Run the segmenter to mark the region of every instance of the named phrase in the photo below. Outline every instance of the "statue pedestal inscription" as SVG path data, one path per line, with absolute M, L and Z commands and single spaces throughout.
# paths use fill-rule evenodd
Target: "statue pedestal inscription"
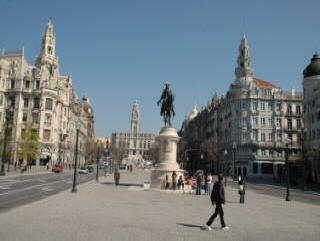
M 172 174 L 174 170 L 177 175 L 177 181 L 180 175 L 184 178 L 183 174 L 183 170 L 180 169 L 178 164 L 176 160 L 177 154 L 177 144 L 180 138 L 177 133 L 175 129 L 171 127 L 165 127 L 161 129 L 159 136 L 155 139 L 159 144 L 159 161 L 155 169 L 151 173 L 151 188 L 161 189 L 165 188 L 163 184 L 167 174 L 169 178 L 170 188 L 172 184 Z

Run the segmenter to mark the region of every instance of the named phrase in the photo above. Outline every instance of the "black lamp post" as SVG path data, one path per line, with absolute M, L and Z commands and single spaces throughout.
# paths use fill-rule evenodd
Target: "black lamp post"
M 232 151 L 233 149 L 233 181 L 237 180 L 236 179 L 236 172 L 235 159 L 235 155 L 237 146 L 236 142 L 233 142 Z
M 97 165 L 96 178 L 96 182 L 99 183 L 99 170 L 100 156 L 100 143 L 98 140 L 97 145 Z
M 226 173 L 227 165 L 227 158 L 228 152 L 225 148 L 224 154 L 225 158 L 224 163 L 224 174 L 225 184 L 225 188 L 227 185 L 227 171 Z
M 0 176 L 5 176 L 5 166 L 6 152 L 7 144 L 8 130 L 9 122 L 11 121 L 13 113 L 13 108 L 11 105 L 11 107 L 6 109 L 6 119 L 5 132 L 3 148 L 2 155 L 2 162 Z M 9 166 L 9 163 L 8 164 Z
M 287 141 L 286 146 L 285 158 L 286 172 L 286 201 L 290 201 L 290 177 L 289 166 L 289 162 L 288 157 L 289 159 L 289 144 Z
M 76 137 L 75 154 L 75 159 L 74 172 L 73 185 L 72 189 L 72 193 L 76 193 L 77 191 L 77 171 L 78 155 L 78 144 L 79 134 L 80 130 L 78 128 L 76 131 Z

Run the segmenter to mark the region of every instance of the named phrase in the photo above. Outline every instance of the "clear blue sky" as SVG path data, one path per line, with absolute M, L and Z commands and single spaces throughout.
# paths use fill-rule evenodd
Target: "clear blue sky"
M 40 0 L 34 1 L 0 0 L 0 48 L 17 49 L 24 43 L 27 60 L 33 62 L 40 49 L 40 40 L 48 19 L 52 19 L 56 36 L 56 50 L 60 63 L 61 74 L 72 73 L 74 87 L 80 94 L 87 93 L 95 110 L 96 132 L 98 136 L 110 136 L 113 131 L 127 131 L 130 127 L 130 112 L 135 98 L 140 103 L 142 131 L 158 133 L 162 125 L 158 107 L 156 103 L 161 93 L 165 80 L 170 80 L 176 98 L 175 105 L 177 114 L 173 124 L 179 129 L 184 118 L 191 110 L 194 103 L 200 106 L 205 105 L 215 92 L 224 94 L 233 80 L 239 43 L 244 31 L 247 35 L 251 52 L 251 58 L 255 76 L 274 83 L 285 89 L 295 88 L 302 90 L 302 72 L 315 51 L 320 52 L 320 39 L 319 20 L 320 0 L 299 1 L 287 0 L 264 1 L 256 0 L 233 0 L 117 0 L 95 1 L 52 1 Z

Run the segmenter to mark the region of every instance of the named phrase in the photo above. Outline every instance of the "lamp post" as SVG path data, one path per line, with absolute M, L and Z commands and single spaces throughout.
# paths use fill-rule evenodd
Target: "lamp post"
M 286 173 L 286 199 L 284 200 L 289 201 L 290 201 L 290 180 L 289 163 L 289 159 L 288 161 L 289 155 L 289 140 L 287 140 L 286 145 L 285 159 Z
M 75 159 L 74 172 L 73 185 L 72 189 L 72 193 L 76 193 L 77 191 L 77 171 L 78 155 L 78 146 L 79 132 L 80 132 L 79 128 L 77 128 L 76 132 L 76 136 L 75 153 Z
M 233 142 L 232 148 L 233 152 L 233 181 L 237 180 L 236 179 L 236 172 L 235 159 L 235 155 L 237 146 L 236 142 Z
M 6 157 L 7 140 L 8 134 L 8 129 L 9 121 L 11 120 L 13 112 L 13 108 L 11 105 L 11 107 L 6 109 L 6 119 L 5 132 L 3 148 L 2 155 L 2 162 L 0 176 L 5 176 L 5 164 L 4 164 Z M 8 164 L 9 166 L 9 163 Z
M 97 165 L 96 178 L 96 182 L 99 183 L 99 170 L 100 156 L 100 143 L 98 140 L 97 145 Z
M 226 173 L 227 175 L 226 171 L 227 165 L 226 166 L 227 162 L 226 164 L 227 158 L 226 160 L 228 153 L 227 149 L 225 149 L 224 154 L 225 158 L 224 163 L 224 173 L 225 185 L 226 188 L 227 184 L 227 176 Z

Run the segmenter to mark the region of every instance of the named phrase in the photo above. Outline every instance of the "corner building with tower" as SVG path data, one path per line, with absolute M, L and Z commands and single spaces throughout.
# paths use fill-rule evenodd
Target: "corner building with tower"
M 9 51 L 3 50 L 0 56 L 0 114 L 1 128 L 2 134 L 4 129 L 6 108 L 13 107 L 13 117 L 12 124 L 9 130 L 9 139 L 10 161 L 13 165 L 16 161 L 25 166 L 28 162 L 34 165 L 44 165 L 48 162 L 52 165 L 58 163 L 62 163 L 66 166 L 71 166 L 74 162 L 74 153 L 76 138 L 76 130 L 80 129 L 79 142 L 79 148 L 80 152 L 78 155 L 80 165 L 85 163 L 85 149 L 86 143 L 94 140 L 95 134 L 95 126 L 93 109 L 88 98 L 85 95 L 81 100 L 78 96 L 72 85 L 72 75 L 64 76 L 60 74 L 58 57 L 56 55 L 56 39 L 51 21 L 49 21 L 46 27 L 45 32 L 42 38 L 40 53 L 36 59 L 35 65 L 28 63 L 25 58 L 23 46 L 21 50 Z M 38 160 L 18 160 L 18 142 L 26 129 L 27 125 L 31 125 L 32 130 L 38 134 L 40 143 L 40 156 Z

